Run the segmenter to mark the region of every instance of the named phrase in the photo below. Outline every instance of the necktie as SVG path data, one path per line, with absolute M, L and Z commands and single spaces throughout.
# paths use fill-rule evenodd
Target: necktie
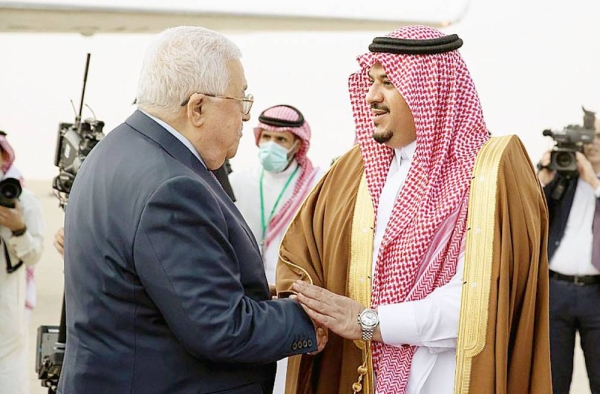
M 592 259 L 592 264 L 596 269 L 600 270 L 600 199 L 596 197 L 596 205 L 594 217 L 593 222 L 593 236 Z

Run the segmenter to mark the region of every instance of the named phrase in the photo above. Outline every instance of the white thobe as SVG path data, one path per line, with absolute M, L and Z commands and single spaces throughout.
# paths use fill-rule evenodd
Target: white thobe
M 21 394 L 29 394 L 29 375 L 34 366 L 29 364 L 28 344 L 27 339 L 29 334 L 25 303 L 26 299 L 26 266 L 31 266 L 39 261 L 43 248 L 43 241 L 44 225 L 41 205 L 33 193 L 24 189 L 19 199 L 23 217 L 27 230 L 23 235 L 17 237 L 13 236 L 11 230 L 4 226 L 0 226 L 0 372 L 0 393 Z M 13 267 L 23 260 L 23 265 L 12 273 L 8 273 L 4 250 L 5 245 Z
M 447 284 L 436 289 L 422 300 L 385 305 L 379 305 L 378 310 L 382 339 L 385 344 L 394 346 L 411 345 L 418 347 L 412 361 L 406 393 L 411 394 L 453 394 L 456 350 L 460 309 L 464 260 L 464 250 L 459 257 L 455 276 Z M 395 155 L 392 161 L 385 184 L 380 197 L 375 228 L 373 262 L 373 270 L 375 270 L 377 255 L 398 194 L 406 180 L 416 145 L 415 141 L 404 148 L 395 150 Z

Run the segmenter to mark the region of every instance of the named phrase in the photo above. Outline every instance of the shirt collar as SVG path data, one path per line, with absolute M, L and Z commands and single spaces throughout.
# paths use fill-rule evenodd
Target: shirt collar
M 410 163 L 414 155 L 416 148 L 416 140 L 402 148 L 394 149 L 395 153 L 394 160 L 398 168 L 399 168 L 402 162 L 406 162 Z
M 200 162 L 206 167 L 206 165 L 200 156 L 196 149 L 188 139 L 175 129 L 167 123 L 156 117 L 147 113 L 146 111 L 139 110 L 153 120 L 165 129 L 175 137 L 186 146 L 195 157 L 197 157 Z

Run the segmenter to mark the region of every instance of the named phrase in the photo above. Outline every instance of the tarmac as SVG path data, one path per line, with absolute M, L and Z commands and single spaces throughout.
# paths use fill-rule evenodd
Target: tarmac
M 42 204 L 46 226 L 46 231 L 44 243 L 45 249 L 41 260 L 36 266 L 35 276 L 37 289 L 37 305 L 31 316 L 29 331 L 29 343 L 31 374 L 30 387 L 30 394 L 48 394 L 48 389 L 42 387 L 35 371 L 37 328 L 42 325 L 59 325 L 63 292 L 63 262 L 62 258 L 53 246 L 54 235 L 58 228 L 62 227 L 64 219 L 64 213 L 58 204 L 58 199 L 52 194 L 51 180 L 46 181 L 26 181 L 25 186 L 36 194 Z M 575 361 L 573 382 L 571 388 L 571 394 L 591 394 L 588 382 L 582 350 L 577 346 Z

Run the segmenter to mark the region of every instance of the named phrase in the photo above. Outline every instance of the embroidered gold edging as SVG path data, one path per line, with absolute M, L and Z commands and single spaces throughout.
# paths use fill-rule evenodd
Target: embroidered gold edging
M 280 260 L 284 262 L 285 264 L 302 272 L 305 277 L 309 279 L 310 284 L 314 284 L 313 280 L 306 270 L 303 268 L 297 265 L 292 263 L 284 257 L 282 256 L 280 252 L 279 251 L 279 256 Z M 304 277 L 300 278 L 304 280 Z
M 363 173 L 358 189 L 352 224 L 350 262 L 348 277 L 348 290 L 350 298 L 355 300 L 366 306 L 370 306 L 372 265 L 374 232 L 374 225 L 375 221 L 373 205 L 368 191 L 365 174 Z M 360 340 L 354 342 L 362 350 L 364 363 L 367 367 L 367 374 L 363 375 L 362 386 L 363 393 L 373 393 L 373 370 L 370 343 Z
M 292 263 L 281 255 L 281 244 L 286 236 L 289 229 L 292 224 L 303 209 L 306 204 L 307 199 L 319 185 L 327 178 L 329 173 L 335 168 L 334 164 L 338 163 L 336 159 L 336 163 L 332 163 L 332 164 L 325 172 L 317 184 L 312 187 L 304 201 L 294 215 L 284 231 L 284 235 L 279 243 L 278 252 L 279 259 L 283 261 L 287 265 L 293 268 L 300 270 L 309 280 L 310 284 L 314 284 L 313 280 L 305 269 L 297 265 Z M 351 155 L 354 149 L 352 149 L 341 156 L 338 160 L 344 157 Z
M 500 162 L 503 152 L 510 141 L 511 136 L 505 136 L 490 139 L 481 149 L 476 158 L 471 184 L 467 221 L 467 230 L 462 296 L 459 323 L 457 351 L 457 360 L 454 394 L 468 394 L 471 381 L 472 359 L 484 349 L 487 330 L 488 310 L 493 258 L 494 226 L 495 218 L 497 183 Z

